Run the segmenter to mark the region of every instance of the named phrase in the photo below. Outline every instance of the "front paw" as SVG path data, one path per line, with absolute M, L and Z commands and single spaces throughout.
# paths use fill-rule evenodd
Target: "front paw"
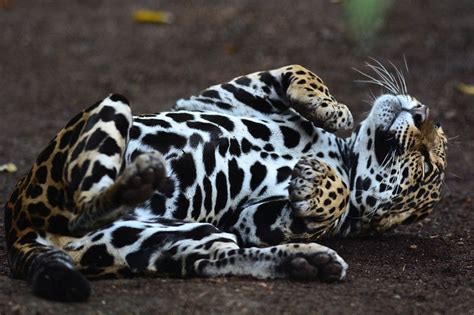
M 298 238 L 309 239 L 313 239 L 321 236 L 329 231 L 335 224 L 340 216 L 346 209 L 349 195 L 349 191 L 347 186 L 332 167 L 316 158 L 314 154 L 308 153 L 295 165 L 289 187 L 289 203 L 294 219 L 293 227 L 298 231 Z
M 323 164 L 318 161 L 317 159 L 308 157 L 303 157 L 295 166 L 292 173 L 292 176 L 289 187 L 289 194 L 290 204 L 296 216 L 300 217 L 304 217 L 316 215 L 316 212 L 320 197 L 322 193 L 320 187 L 325 175 L 326 170 Z

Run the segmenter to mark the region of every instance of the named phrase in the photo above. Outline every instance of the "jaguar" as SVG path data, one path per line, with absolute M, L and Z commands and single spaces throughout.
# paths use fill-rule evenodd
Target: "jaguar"
M 178 100 L 171 111 L 133 117 L 127 98 L 117 94 L 112 94 L 78 114 L 59 132 L 39 155 L 31 169 L 17 184 L 6 203 L 4 220 L 8 260 L 12 275 L 30 282 L 33 292 L 43 298 L 62 301 L 84 301 L 92 294 L 89 279 L 153 275 L 185 277 L 249 276 L 257 278 L 290 278 L 298 280 L 338 281 L 345 277 L 348 265 L 335 251 L 315 242 L 322 238 L 378 234 L 404 223 L 415 222 L 427 216 L 439 200 L 446 164 L 447 141 L 441 127 L 433 122 L 428 108 L 409 94 L 399 72 L 392 74 L 382 65 L 370 65 L 380 78 L 368 75 L 371 81 L 384 87 L 384 94 L 374 99 L 370 113 L 346 138 L 337 136 L 334 132 L 353 128 L 353 118 L 347 106 L 335 100 L 319 76 L 297 64 L 238 77 L 227 83 L 213 86 L 190 98 Z

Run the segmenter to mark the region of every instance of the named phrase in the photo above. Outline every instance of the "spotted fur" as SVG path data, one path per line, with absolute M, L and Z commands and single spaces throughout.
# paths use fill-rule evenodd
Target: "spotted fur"
M 346 140 L 329 132 L 353 127 L 352 117 L 347 107 L 334 99 L 320 78 L 305 68 L 296 65 L 239 77 L 225 84 L 213 86 L 197 95 L 177 102 L 173 111 L 149 115 L 132 116 L 128 101 L 124 97 L 114 94 L 90 107 L 71 120 L 41 153 L 29 173 L 17 185 L 5 207 L 5 225 L 9 263 L 13 274 L 31 281 L 35 293 L 46 298 L 68 301 L 86 300 L 91 290 L 86 277 L 111 277 L 155 273 L 176 276 L 224 276 L 228 275 L 332 281 L 344 278 L 348 266 L 336 252 L 313 241 L 324 236 L 345 236 L 380 232 L 401 224 L 418 220 L 427 215 L 438 200 L 446 162 L 446 139 L 441 129 L 432 124 L 426 107 L 408 95 L 386 94 L 375 100 L 371 113 Z

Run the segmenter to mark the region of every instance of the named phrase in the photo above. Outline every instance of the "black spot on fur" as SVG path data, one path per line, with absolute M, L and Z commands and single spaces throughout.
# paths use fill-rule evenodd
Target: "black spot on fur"
M 118 248 L 121 248 L 125 246 L 130 245 L 136 242 L 139 238 L 142 231 L 142 229 L 124 226 L 122 226 L 115 230 L 112 234 L 112 245 Z
M 188 121 L 186 124 L 188 127 L 199 130 L 204 131 L 210 134 L 211 141 L 217 140 L 222 134 L 222 132 L 220 128 L 216 125 L 211 123 L 198 122 L 194 121 Z
M 237 161 L 233 158 L 229 163 L 229 170 L 230 188 L 231 198 L 235 198 L 240 191 L 241 191 L 244 179 L 245 173 L 241 168 L 239 168 Z
M 251 148 L 252 148 L 252 144 L 245 138 L 243 138 L 241 144 L 241 148 L 243 153 L 245 154 L 249 152 L 250 152 Z
M 280 126 L 280 129 L 282 133 L 284 142 L 284 145 L 289 148 L 292 148 L 297 147 L 300 141 L 300 134 L 296 131 L 295 130 L 285 126 Z
M 198 145 L 204 142 L 203 138 L 198 134 L 197 133 L 193 133 L 190 137 L 190 143 L 191 147 L 196 148 L 198 147 Z
M 181 193 L 179 196 L 177 201 L 176 202 L 176 210 L 174 213 L 174 217 L 177 219 L 181 219 L 179 220 L 185 219 L 188 213 L 189 205 L 189 201 L 184 194 Z
M 366 204 L 370 207 L 374 207 L 376 203 L 376 199 L 375 198 L 371 196 L 367 196 L 366 200 Z
M 193 184 L 196 178 L 197 173 L 195 164 L 193 156 L 191 153 L 186 153 L 175 159 L 171 162 L 171 166 L 179 181 L 181 190 L 185 190 L 185 189 Z
M 367 144 L 367 149 L 369 152 L 372 148 L 372 140 L 373 139 L 369 138 Z M 368 130 L 370 130 L 369 128 Z
M 53 186 L 48 186 L 47 193 L 47 197 L 48 201 L 52 207 L 54 207 L 63 206 L 64 200 L 63 193 L 61 193 L 58 189 Z
M 100 233 L 96 234 L 96 235 L 92 237 L 91 242 L 96 242 L 101 239 L 104 235 L 103 233 Z
M 66 153 L 61 152 L 57 152 L 54 157 L 52 161 L 51 173 L 50 174 L 53 181 L 58 182 L 62 179 L 63 173 L 64 165 L 66 158 Z
M 122 137 L 123 138 L 124 138 L 128 135 L 130 126 L 130 122 L 129 119 L 122 114 L 118 114 L 114 119 L 115 125 L 117 129 L 120 133 Z
M 140 137 L 141 133 L 141 131 L 139 127 L 135 125 L 136 126 L 133 126 L 130 130 L 129 135 L 130 139 L 138 139 Z
M 264 150 L 272 152 L 270 151 L 274 151 L 274 148 L 271 144 L 267 143 L 263 148 Z
M 68 130 L 62 135 L 59 144 L 59 149 L 64 149 L 70 142 L 71 137 L 73 132 L 71 131 L 73 130 Z
M 288 179 L 290 176 L 292 172 L 291 168 L 286 166 L 282 167 L 280 167 L 277 171 L 277 183 L 280 183 Z
M 129 103 L 128 99 L 127 99 L 123 96 L 119 94 L 113 94 L 109 97 L 110 99 L 111 100 L 115 102 L 121 102 L 125 104 L 129 105 Z
M 281 78 L 281 80 L 278 80 L 272 75 L 267 71 L 259 74 L 260 80 L 267 86 L 273 89 L 279 96 L 283 98 L 285 95 L 289 85 L 290 81 L 290 75 L 285 73 Z
M 208 142 L 204 144 L 203 153 L 203 160 L 206 172 L 208 176 L 212 173 L 215 168 L 216 164 L 215 153 L 215 147 L 213 143 L 209 142 Z
M 277 200 L 273 201 L 266 202 L 259 206 L 255 212 L 254 217 L 255 226 L 257 227 L 256 234 L 262 241 L 270 245 L 283 243 L 284 238 L 284 233 L 279 229 L 275 229 L 271 227 L 276 221 L 281 212 L 287 205 L 287 200 Z
M 99 161 L 95 161 L 92 171 L 90 176 L 84 178 L 83 182 L 81 186 L 81 190 L 86 191 L 90 189 L 94 184 L 99 182 L 100 181 L 102 177 L 107 176 L 112 179 L 115 179 L 117 173 L 116 169 L 109 169 L 102 165 Z
M 273 109 L 272 105 L 263 98 L 252 94 L 231 84 L 222 84 L 221 87 L 234 95 L 235 98 L 240 102 L 260 112 L 268 114 L 272 113 Z
M 152 197 L 151 199 L 150 206 L 154 214 L 161 215 L 165 213 L 166 209 L 166 200 L 165 196 L 161 194 L 155 193 Z
M 113 138 L 109 137 L 100 145 L 99 152 L 106 155 L 110 156 L 121 153 L 121 149 Z
M 271 133 L 270 129 L 263 124 L 251 121 L 246 119 L 242 119 L 242 121 L 246 126 L 249 132 L 253 137 L 257 139 L 261 139 L 265 141 L 269 141 L 270 139 Z
M 267 168 L 262 164 L 257 161 L 257 162 L 254 163 L 250 169 L 251 173 L 251 179 L 250 186 L 252 190 L 254 190 L 261 184 L 265 177 L 267 173 Z
M 242 76 L 235 80 L 235 83 L 240 84 L 238 85 L 249 86 L 251 84 L 251 80 L 247 77 L 246 76 Z
M 219 141 L 218 148 L 219 146 L 219 153 L 223 158 L 227 154 L 229 147 L 229 139 L 227 138 L 221 138 Z
M 32 203 L 28 204 L 27 210 L 30 215 L 45 217 L 49 215 L 50 211 L 50 209 L 42 202 L 35 202 L 37 203 Z
M 85 147 L 85 150 L 94 150 L 98 148 L 99 146 L 108 136 L 105 132 L 100 129 L 96 129 L 89 137 L 87 143 Z
M 225 175 L 221 170 L 217 175 L 216 178 L 215 186 L 217 191 L 216 194 L 217 194 L 216 198 L 215 211 L 216 214 L 220 212 L 223 208 L 224 209 L 227 203 L 228 198 L 228 194 L 227 179 Z
M 147 126 L 154 127 L 158 126 L 164 128 L 170 128 L 172 127 L 170 123 L 166 121 L 161 119 L 149 118 L 142 118 L 138 117 L 140 118 L 135 118 L 135 120 L 134 121 L 142 124 Z
M 220 99 L 220 96 L 218 92 L 214 90 L 210 89 L 209 90 L 205 90 L 205 91 L 201 93 L 202 96 L 214 99 Z
M 203 181 L 205 195 L 204 193 L 205 200 L 204 198 L 204 206 L 206 210 L 207 213 L 211 213 L 212 209 L 212 199 L 213 197 L 212 184 L 208 178 L 209 177 L 205 177 Z
M 42 194 L 43 190 L 41 185 L 33 184 L 35 183 L 30 183 L 26 191 L 26 196 L 29 198 L 36 198 L 40 196 Z
M 201 187 L 198 185 L 196 188 L 195 195 L 194 193 L 192 204 L 193 207 L 191 215 L 193 219 L 198 219 L 199 216 L 201 211 L 202 205 L 202 194 Z
M 48 218 L 48 231 L 55 234 L 64 235 L 70 235 L 68 226 L 69 220 L 65 217 L 61 215 L 55 215 Z
M 81 265 L 90 267 L 99 268 L 104 268 L 113 265 L 114 261 L 114 257 L 108 253 L 107 248 L 105 244 L 99 245 L 94 245 L 89 248 L 83 255 L 80 262 Z
M 144 136 L 142 140 L 143 144 L 147 145 L 158 151 L 163 154 L 166 154 L 173 147 L 178 148 L 182 148 L 187 144 L 187 139 L 180 135 L 170 132 L 159 131 L 155 134 L 148 134 Z
M 224 116 L 220 115 L 215 115 L 203 114 L 202 113 L 201 118 L 205 119 L 222 127 L 231 132 L 234 130 L 234 123 L 228 118 Z
M 230 140 L 230 150 L 229 150 L 231 154 L 235 156 L 239 156 L 241 155 L 241 151 L 239 143 L 235 138 L 234 138 Z
M 193 120 L 194 118 L 195 117 L 191 114 L 187 113 L 167 113 L 166 116 L 169 117 L 175 121 L 179 123 L 180 123 Z
M 39 165 L 48 160 L 51 155 L 53 152 L 56 146 L 56 141 L 54 140 L 52 140 L 48 145 L 39 155 L 36 161 L 37 164 Z
M 233 108 L 233 106 L 229 104 L 222 102 L 216 102 L 215 105 L 220 108 L 225 110 L 229 110 Z

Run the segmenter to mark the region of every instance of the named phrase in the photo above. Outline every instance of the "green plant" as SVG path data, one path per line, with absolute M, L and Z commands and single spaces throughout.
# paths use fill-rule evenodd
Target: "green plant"
M 358 42 L 367 48 L 371 47 L 378 33 L 383 25 L 388 12 L 391 6 L 391 0 L 346 0 L 344 3 L 345 12 L 350 34 Z

